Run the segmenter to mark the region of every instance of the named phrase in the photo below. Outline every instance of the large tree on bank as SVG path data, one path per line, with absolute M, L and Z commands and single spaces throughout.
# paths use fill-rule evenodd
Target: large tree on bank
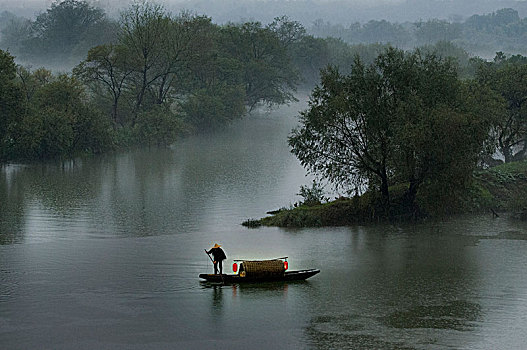
M 483 147 L 489 128 L 488 115 L 484 106 L 491 106 L 487 101 L 493 101 L 493 95 L 486 89 L 474 87 L 471 83 L 464 83 L 457 77 L 457 66 L 450 60 L 417 51 L 409 53 L 391 47 L 378 56 L 370 66 L 364 65 L 360 59 L 356 58 L 350 74 L 343 75 L 333 68 L 328 68 L 322 72 L 320 85 L 314 89 L 308 109 L 300 114 L 301 125 L 292 131 L 289 140 L 292 151 L 309 171 L 327 179 L 338 187 L 351 189 L 361 184 L 380 191 L 384 215 L 388 216 L 390 208 L 389 186 L 396 183 L 405 183 L 407 187 L 405 201 L 409 211 L 417 211 L 416 197 L 421 187 L 443 194 L 453 193 L 465 185 Z
M 498 52 L 493 62 L 480 61 L 476 73 L 476 79 L 482 84 L 487 86 L 501 96 L 505 102 L 501 112 L 496 114 L 491 133 L 495 146 L 502 155 L 505 162 L 518 161 L 527 158 L 527 60 L 525 57 L 518 55 L 507 58 L 503 53 Z

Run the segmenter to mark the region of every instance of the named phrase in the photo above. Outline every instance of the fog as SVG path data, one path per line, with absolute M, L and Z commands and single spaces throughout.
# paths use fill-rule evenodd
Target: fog
M 307 25 L 319 19 L 345 25 L 354 22 L 364 22 L 383 19 L 394 22 L 402 22 L 424 20 L 435 18 L 453 21 L 461 21 L 475 14 L 482 14 L 492 12 L 505 7 L 516 9 L 522 17 L 527 16 L 527 1 L 495 0 L 376 0 L 299 0 L 295 1 L 271 0 L 158 0 L 170 11 L 178 12 L 185 9 L 212 17 L 215 22 L 222 23 L 233 21 L 256 20 L 267 23 L 277 16 L 286 15 Z M 53 0 L 0 0 L 0 12 L 8 11 L 17 15 L 31 18 L 46 10 L 51 4 Z M 89 2 L 102 8 L 110 15 L 117 17 L 122 9 L 127 7 L 132 1 L 128 0 L 93 0 Z
M 525 38 L 527 33 L 527 1 L 499 0 L 289 0 L 154 0 L 174 15 L 186 11 L 198 15 L 207 15 L 217 26 L 231 22 L 240 23 L 251 21 L 261 22 L 264 26 L 270 23 L 277 17 L 286 16 L 292 21 L 296 21 L 305 27 L 307 34 L 317 38 L 334 38 L 342 40 L 346 45 L 391 45 L 405 49 L 411 49 L 441 42 L 449 42 L 456 46 L 453 50 L 464 50 L 470 55 L 490 59 L 500 50 L 507 55 L 527 54 Z M 89 49 L 98 45 L 115 42 L 119 31 L 118 20 L 122 12 L 129 8 L 133 0 L 86 0 L 89 4 L 104 11 L 106 20 L 92 27 L 86 26 L 73 30 L 63 23 L 53 27 L 53 33 L 37 33 L 40 27 L 33 25 L 38 15 L 46 13 L 57 0 L 0 0 L 0 49 L 10 51 L 16 58 L 18 64 L 29 66 L 44 66 L 55 71 L 68 71 L 85 58 Z M 334 46 L 326 50 L 332 58 L 327 63 L 338 65 L 336 57 L 344 57 L 337 52 L 350 49 Z M 457 56 L 462 65 L 469 60 L 467 54 L 454 54 L 451 49 L 444 54 Z M 351 63 L 346 59 L 340 59 L 346 68 Z

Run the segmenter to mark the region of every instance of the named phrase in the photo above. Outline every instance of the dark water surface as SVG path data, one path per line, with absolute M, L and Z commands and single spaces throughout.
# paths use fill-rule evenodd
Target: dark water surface
M 527 349 L 527 225 L 504 218 L 493 219 L 489 216 L 471 216 L 424 224 L 290 230 L 274 228 L 247 229 L 239 225 L 242 220 L 264 216 L 266 211 L 296 202 L 299 186 L 310 182 L 294 157 L 288 152 L 286 137 L 294 122 L 294 108 L 270 114 L 252 116 L 217 134 L 188 138 L 168 150 L 150 149 L 60 163 L 2 167 L 0 173 L 0 349 L 410 349 Z M 215 286 L 198 281 L 197 274 L 213 270 L 203 250 L 216 242 L 222 243 L 229 258 L 225 268 L 228 272 L 234 258 L 268 258 L 289 256 L 290 269 L 320 268 L 322 273 L 305 282 L 282 284 Z

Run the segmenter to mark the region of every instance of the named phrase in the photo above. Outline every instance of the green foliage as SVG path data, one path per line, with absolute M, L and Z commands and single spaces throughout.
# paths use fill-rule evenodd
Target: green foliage
M 240 117 L 245 111 L 244 101 L 245 101 L 244 89 L 240 87 L 226 87 L 222 88 L 218 86 L 207 89 L 202 89 L 197 91 L 184 102 L 181 105 L 182 109 L 185 114 L 185 119 L 190 125 L 199 130 L 208 130 L 217 128 L 224 125 L 233 120 Z
M 491 209 L 496 210 L 520 210 L 526 207 L 527 189 L 527 162 L 517 162 L 499 166 L 497 171 L 493 169 L 475 171 L 473 179 L 464 191 L 460 191 L 457 200 L 447 204 L 443 203 L 433 203 L 433 197 L 419 197 L 419 204 L 431 211 L 426 213 L 436 217 L 443 215 L 466 212 L 487 212 Z M 385 221 L 379 194 L 376 192 L 368 191 L 362 195 L 351 198 L 340 198 L 324 204 L 309 207 L 305 206 L 279 210 L 270 214 L 274 215 L 257 220 L 252 220 L 254 225 L 289 227 L 305 227 L 338 226 Z M 416 216 L 409 211 L 405 200 L 408 183 L 400 183 L 389 188 L 390 192 L 391 204 L 390 208 L 392 221 L 404 221 L 410 219 L 419 219 L 423 216 Z M 500 173 L 505 181 L 497 180 L 496 173 Z M 441 196 L 439 191 L 433 194 Z
M 13 16 L 5 26 L 0 30 L 1 34 L 0 40 L 1 46 L 9 48 L 13 52 L 19 53 L 26 48 L 28 38 L 30 38 L 32 34 L 32 21 L 25 18 L 21 18 Z
M 401 24 L 391 23 L 385 20 L 371 20 L 363 24 L 357 22 L 351 24 L 346 28 L 339 24 L 333 24 L 320 20 L 316 20 L 308 31 L 318 37 L 326 37 L 339 38 L 349 44 L 355 45 L 356 44 L 389 44 L 400 47 L 406 47 L 412 38 L 410 31 Z
M 469 84 L 465 86 L 458 78 L 456 65 L 450 59 L 442 59 L 432 54 L 423 54 L 419 51 L 408 53 L 390 48 L 378 56 L 373 64 L 366 66 L 357 58 L 350 74 L 345 76 L 332 68 L 323 71 L 321 85 L 314 90 L 310 102 L 309 109 L 301 114 L 301 126 L 293 131 L 289 139 L 292 151 L 307 169 L 346 189 L 366 184 L 372 189 L 380 189 L 382 206 L 387 216 L 390 210 L 389 185 L 393 183 L 408 183 L 405 201 L 408 211 L 417 214 L 416 198 L 419 194 L 421 203 L 435 203 L 436 207 L 422 206 L 429 211 L 435 211 L 465 188 L 488 134 L 492 112 L 492 96 Z
M 158 105 L 148 111 L 142 112 L 138 115 L 137 122 L 134 128 L 137 141 L 142 144 L 155 145 L 171 145 L 181 133 L 183 128 L 183 125 L 181 119 L 177 117 L 177 115 L 169 110 L 166 106 Z
M 5 152 L 6 142 L 9 142 L 9 138 L 8 131 L 10 124 L 14 123 L 20 115 L 22 111 L 22 93 L 20 89 L 16 84 L 15 80 L 16 74 L 16 69 L 14 61 L 14 57 L 7 52 L 0 50 L 0 159 Z
M 74 136 L 74 142 L 73 146 L 75 152 L 79 152 L 91 154 L 97 154 L 102 153 L 112 148 L 114 143 L 114 133 L 109 119 L 98 110 L 92 106 L 88 105 L 79 110 L 79 112 L 76 116 L 72 125 Z
M 476 78 L 481 84 L 488 86 L 491 90 L 500 95 L 505 102 L 493 120 L 492 136 L 493 136 L 496 148 L 500 151 L 504 158 L 506 163 L 523 159 L 527 156 L 527 104 L 525 98 L 527 91 L 527 63 L 524 56 L 515 56 L 508 58 L 502 53 L 498 53 L 493 62 L 479 62 L 477 67 Z
M 73 129 L 69 117 L 66 113 L 50 108 L 45 108 L 38 111 L 38 113 L 32 113 L 23 118 L 20 122 L 12 126 L 12 135 L 13 143 L 10 148 L 10 155 L 14 158 L 24 158 L 28 159 L 41 158 L 51 158 L 71 154 L 74 137 Z
M 38 158 L 52 158 L 64 155 L 70 155 L 72 150 L 74 135 L 71 117 L 72 116 L 63 111 L 48 107 L 40 111 L 39 115 L 42 121 L 42 139 L 41 137 Z
M 245 94 L 246 104 L 250 110 L 261 104 L 274 105 L 286 103 L 295 99 L 292 93 L 295 89 L 298 78 L 297 72 L 291 64 L 290 57 L 285 47 L 277 33 L 268 28 L 263 28 L 260 22 L 249 22 L 239 25 L 230 24 L 222 28 L 222 37 L 221 46 L 225 54 L 236 59 L 240 62 L 243 74 L 241 83 L 245 86 Z
M 24 108 L 18 110 L 19 115 L 17 119 L 11 121 L 8 126 L 8 137 L 5 142 L 4 154 L 6 158 L 15 159 L 53 158 L 72 155 L 79 152 L 98 153 L 108 149 L 112 144 L 112 134 L 108 119 L 87 103 L 87 97 L 81 84 L 76 79 L 66 75 L 53 77 L 50 72 L 42 69 L 33 72 L 19 67 L 18 73 L 21 90 L 25 96 Z
M 281 16 L 265 27 L 258 23 L 220 26 L 212 23 L 210 18 L 183 12 L 176 16 L 171 15 L 160 5 L 144 1 L 135 3 L 122 13 L 119 23 L 108 21 L 103 11 L 82 0 L 56 1 L 34 21 L 13 23 L 13 28 L 23 28 L 27 23 L 29 29 L 18 36 L 3 35 L 6 40 L 14 39 L 25 58 L 38 54 L 51 58 L 71 56 L 89 50 L 86 58 L 75 67 L 72 76 L 63 75 L 53 76 L 50 71 L 40 69 L 33 72 L 23 67 L 17 67 L 18 78 L 15 82 L 15 66 L 11 56 L 5 56 L 10 75 L 3 87 L 10 85 L 13 93 L 3 92 L 4 102 L 0 108 L 11 108 L 13 113 L 4 113 L 0 129 L 2 133 L 2 154 L 11 158 L 52 157 L 82 152 L 99 153 L 115 145 L 150 144 L 170 144 L 187 129 L 202 130 L 220 127 L 245 114 L 246 110 L 262 104 L 273 105 L 296 100 L 292 94 L 299 78 L 292 64 L 288 48 L 301 40 L 306 31 L 300 24 Z M 48 122 L 64 134 L 62 138 L 46 129 Z M 104 32 L 113 32 L 111 38 Z
M 296 21 L 292 21 L 289 17 L 284 15 L 280 17 L 275 17 L 274 21 L 270 23 L 267 27 L 270 31 L 274 32 L 284 47 L 288 48 L 295 43 L 298 42 L 304 38 L 306 34 L 306 30 L 300 22 Z
M 94 93 L 101 95 L 111 103 L 111 118 L 115 127 L 119 125 L 123 126 L 124 123 L 119 113 L 119 109 L 121 97 L 126 89 L 128 81 L 133 71 L 133 69 L 129 61 L 126 48 L 122 46 L 109 44 L 94 47 L 88 51 L 87 58 L 74 68 L 73 74 L 86 84 Z
M 58 62 L 62 62 L 68 65 L 82 57 L 89 48 L 95 45 L 116 40 L 116 24 L 107 19 L 103 10 L 92 6 L 85 0 L 55 0 L 46 11 L 38 15 L 34 21 L 16 18 L 3 30 L 2 45 L 14 44 L 14 49 L 25 61 L 38 62 L 47 61 L 51 64 Z
M 303 198 L 302 204 L 308 206 L 312 206 L 321 204 L 326 198 L 324 196 L 324 188 L 320 184 L 313 180 L 311 187 L 306 186 L 302 185 L 298 194 Z
M 527 205 L 526 197 L 527 199 L 527 161 L 513 162 L 507 163 L 485 170 L 481 170 L 474 173 L 474 180 L 468 196 L 464 196 L 467 207 L 474 210 L 490 208 L 498 210 L 519 210 L 525 208 Z
M 243 220 L 242 225 L 247 227 L 250 228 L 256 228 L 261 226 L 262 225 L 260 220 L 254 219 L 248 219 L 244 221 Z
M 395 23 L 393 24 L 385 20 L 371 20 L 364 24 L 361 29 L 357 24 L 353 28 L 360 28 L 357 33 L 352 32 L 350 35 L 359 37 L 359 43 L 364 44 L 374 43 L 387 44 L 404 48 L 411 39 L 410 33 L 402 25 Z
M 80 82 L 76 79 L 63 74 L 46 84 L 42 85 L 35 94 L 35 101 L 37 108 L 52 108 L 68 114 L 75 114 L 78 106 L 82 104 L 85 99 L 84 90 Z
M 433 19 L 425 22 L 419 22 L 415 24 L 416 28 L 415 35 L 418 45 L 427 45 L 434 44 L 438 42 L 450 42 L 460 37 L 462 32 L 462 26 L 458 23 L 450 23 L 446 21 L 442 20 Z
M 16 123 L 10 125 L 10 138 L 9 142 L 6 146 L 6 158 L 11 159 L 35 159 L 41 155 L 41 143 L 44 133 L 43 119 L 40 114 L 32 113 L 24 116 Z
M 439 57 L 445 58 L 451 58 L 455 59 L 459 68 L 459 73 L 460 77 L 465 78 L 470 78 L 474 76 L 475 70 L 473 65 L 469 54 L 466 50 L 450 41 L 438 41 L 431 45 L 425 45 L 420 47 L 420 50 L 424 53 L 434 54 Z

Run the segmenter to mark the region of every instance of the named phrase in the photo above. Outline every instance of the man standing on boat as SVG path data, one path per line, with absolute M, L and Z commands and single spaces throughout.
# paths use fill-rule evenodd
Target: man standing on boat
M 222 250 L 220 245 L 216 243 L 209 251 L 206 251 L 208 255 L 212 254 L 214 258 L 213 260 L 214 268 L 214 274 L 218 274 L 218 268 L 219 266 L 220 276 L 222 273 L 222 261 L 226 259 L 227 258 L 225 252 Z

